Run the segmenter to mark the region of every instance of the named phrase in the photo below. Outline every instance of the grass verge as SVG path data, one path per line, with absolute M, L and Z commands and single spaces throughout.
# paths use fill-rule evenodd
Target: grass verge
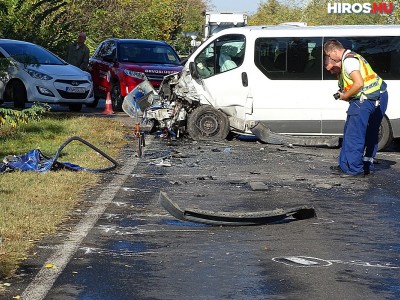
M 6 278 L 12 276 L 18 266 L 20 261 L 27 256 L 34 243 L 44 236 L 55 232 L 57 226 L 65 220 L 73 207 L 77 205 L 82 198 L 82 193 L 99 182 L 101 174 L 97 173 L 65 171 L 52 171 L 42 174 L 31 172 L 12 172 L 0 174 L 0 278 Z M 0 128 L 0 157 L 1 161 L 6 155 L 18 155 L 23 154 L 30 150 L 38 148 L 46 155 L 52 157 L 62 143 L 72 136 L 79 136 L 114 158 L 118 156 L 127 141 L 125 137 L 128 129 L 122 123 L 114 119 L 77 116 L 62 114 L 49 114 L 39 121 L 34 121 L 21 125 L 16 128 L 4 127 Z M 79 142 L 73 141 L 63 149 L 58 161 L 70 162 L 90 169 L 108 167 L 110 163 L 91 149 Z

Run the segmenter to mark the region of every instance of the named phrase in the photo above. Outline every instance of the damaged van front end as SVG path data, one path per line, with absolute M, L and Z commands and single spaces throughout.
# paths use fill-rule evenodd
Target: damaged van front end
M 167 95 L 161 92 L 157 92 L 153 87 L 148 80 L 143 81 L 126 96 L 123 102 L 122 109 L 129 115 L 138 120 L 141 116 L 141 128 L 143 128 L 147 131 L 152 131 L 165 128 L 171 130 L 177 126 L 172 120 L 176 120 L 179 116 L 176 105 L 169 96 L 172 88 L 170 85 L 177 81 L 178 74 L 167 75 L 162 84 L 167 81 L 165 90 L 167 91 Z M 185 116 L 179 118 L 185 118 Z
M 134 118 L 141 119 L 141 128 L 145 131 L 151 132 L 160 131 L 167 131 L 174 135 L 188 134 L 194 139 L 203 139 L 208 140 L 217 139 L 225 139 L 229 132 L 229 124 L 227 116 L 210 105 L 210 100 L 203 95 L 199 95 L 192 82 L 193 78 L 189 68 L 185 67 L 181 72 L 168 75 L 165 77 L 158 91 L 153 88 L 149 81 L 145 81 L 140 84 L 125 97 L 122 108 L 129 115 Z

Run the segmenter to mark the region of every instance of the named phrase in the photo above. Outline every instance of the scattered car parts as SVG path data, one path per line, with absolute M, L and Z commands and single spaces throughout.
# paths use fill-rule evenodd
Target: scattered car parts
M 190 82 L 189 75 L 185 74 L 185 70 L 179 73 L 169 75 L 165 77 L 158 91 L 146 80 L 141 83 L 126 96 L 123 101 L 122 108 L 126 113 L 132 117 L 142 115 L 141 127 L 146 131 L 168 130 L 168 132 L 175 132 L 177 136 L 187 133 L 193 140 L 204 140 L 208 141 L 226 139 L 230 131 L 242 134 L 248 134 L 240 130 L 236 130 L 231 127 L 231 121 L 228 115 L 224 112 L 215 108 L 211 105 L 204 104 L 200 104 L 199 96 L 194 89 Z M 244 126 L 249 129 L 249 132 L 261 141 L 270 144 L 276 144 L 304 146 L 327 147 L 337 147 L 339 144 L 339 136 L 301 136 L 285 135 L 273 132 L 262 122 L 252 122 Z
M 261 225 L 281 221 L 287 218 L 292 218 L 299 220 L 307 219 L 316 217 L 316 213 L 314 207 L 305 206 L 301 206 L 288 209 L 277 209 L 270 211 L 248 212 L 218 212 L 203 210 L 183 210 L 174 202 L 168 197 L 166 193 L 161 191 L 159 197 L 160 204 L 173 216 L 178 219 L 185 221 L 202 223 L 212 225 L 234 226 L 255 225 Z

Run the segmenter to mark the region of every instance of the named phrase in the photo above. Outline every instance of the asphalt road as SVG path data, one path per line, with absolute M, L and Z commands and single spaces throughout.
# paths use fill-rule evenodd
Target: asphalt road
M 136 299 L 140 300 L 163 299 L 400 299 L 400 231 L 399 218 L 400 160 L 400 143 L 394 143 L 389 151 L 378 153 L 379 162 L 375 174 L 364 178 L 345 178 L 331 173 L 330 166 L 335 165 L 339 149 L 292 147 L 261 144 L 254 141 L 233 140 L 215 143 L 198 143 L 188 140 L 171 141 L 148 135 L 144 158 L 134 157 L 134 148 L 131 144 L 120 159 L 122 167 L 105 175 L 104 182 L 98 189 L 88 191 L 82 206 L 71 213 L 71 221 L 61 227 L 57 235 L 47 238 L 37 246 L 36 255 L 26 261 L 4 296 L 7 300 L 19 295 L 23 299 L 78 299 L 87 300 Z M 229 212 L 254 212 L 307 205 L 315 208 L 317 217 L 305 220 L 286 219 L 272 224 L 252 226 L 215 226 L 177 220 L 159 204 L 159 191 L 164 192 L 182 208 Z M 258 183 L 259 189 L 253 187 Z

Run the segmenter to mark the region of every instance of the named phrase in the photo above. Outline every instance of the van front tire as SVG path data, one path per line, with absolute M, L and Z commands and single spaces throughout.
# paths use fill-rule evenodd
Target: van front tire
M 204 105 L 197 108 L 188 116 L 187 125 L 187 131 L 191 138 L 195 140 L 222 140 L 226 138 L 230 130 L 229 121 L 228 117 L 223 113 L 208 105 Z
M 379 138 L 378 147 L 378 151 L 383 150 L 388 147 L 391 143 L 393 139 L 392 129 L 389 121 L 387 117 L 385 115 L 382 120 L 379 132 Z

